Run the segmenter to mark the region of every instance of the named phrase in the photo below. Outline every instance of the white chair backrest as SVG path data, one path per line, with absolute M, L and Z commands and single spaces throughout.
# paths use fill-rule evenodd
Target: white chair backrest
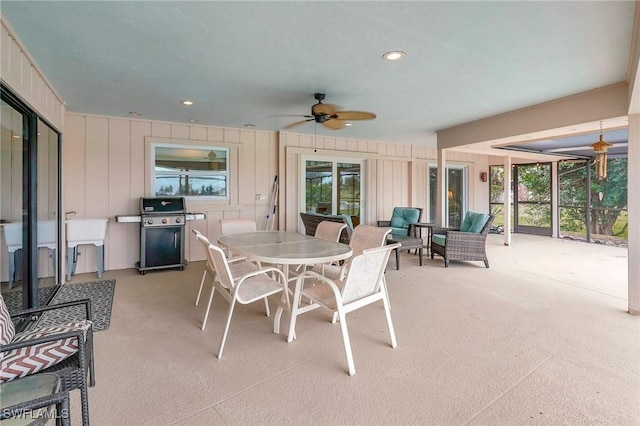
M 351 259 L 349 270 L 345 279 L 342 291 L 342 301 L 344 305 L 363 298 L 380 291 L 381 280 L 391 251 L 401 245 L 395 244 L 365 250 Z
M 221 219 L 219 220 L 221 227 L 221 235 L 243 232 L 253 232 L 257 230 L 256 223 L 254 219 Z
M 197 241 L 201 243 L 206 255 L 207 249 L 208 251 L 208 246 L 210 243 L 209 239 L 206 236 L 195 229 L 192 229 L 192 231 L 195 235 Z
M 391 232 L 391 228 L 380 227 L 376 227 L 368 225 L 358 225 L 354 230 L 351 238 L 350 245 L 353 251 L 354 255 L 361 253 L 365 250 L 384 246 L 386 242 L 386 236 Z
M 334 222 L 328 221 L 321 221 L 316 228 L 315 237 L 321 239 L 334 242 L 338 242 L 340 238 L 343 229 L 347 227 L 347 224 L 343 223 Z
M 207 261 L 213 268 L 216 271 L 217 277 L 224 287 L 230 289 L 234 289 L 234 281 L 226 259 L 226 257 L 222 249 L 210 243 L 208 239 L 202 235 L 198 235 L 197 239 L 206 247 L 205 252 L 207 256 Z

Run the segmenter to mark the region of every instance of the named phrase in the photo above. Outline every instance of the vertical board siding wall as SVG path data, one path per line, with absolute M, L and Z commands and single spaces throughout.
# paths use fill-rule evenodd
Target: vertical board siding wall
M 220 235 L 219 218 L 254 218 L 259 228 L 264 226 L 274 176 L 279 174 L 280 192 L 276 229 L 303 232 L 298 216 L 301 187 L 300 156 L 314 154 L 326 156 L 365 158 L 366 192 L 363 206 L 366 223 L 375 224 L 377 220 L 388 220 L 395 205 L 411 205 L 427 208 L 428 164 L 436 164 L 436 149 L 374 141 L 304 135 L 300 134 L 190 125 L 67 113 L 63 138 L 63 189 L 64 211 L 78 211 L 78 218 L 110 218 L 105 245 L 105 270 L 133 268 L 139 259 L 139 223 L 115 223 L 115 215 L 137 215 L 139 211 L 139 197 L 151 195 L 149 150 L 151 143 L 164 141 L 205 146 L 224 146 L 230 148 L 230 193 L 228 202 L 187 200 L 188 211 L 206 213 L 207 219 L 187 223 L 186 258 L 191 261 L 203 260 L 204 256 L 191 231 L 194 227 L 215 240 Z M 452 152 L 448 154 L 448 162 L 468 165 L 470 177 L 474 177 L 478 168 L 487 164 L 483 156 Z M 96 271 L 95 246 L 81 246 L 77 273 Z M 474 179 L 470 178 L 470 208 L 488 209 L 488 195 L 474 195 Z
M 326 137 L 284 132 L 280 132 L 280 148 L 281 156 L 284 160 L 279 172 L 287 177 L 286 187 L 280 197 L 280 203 L 283 207 L 280 211 L 280 220 L 285 230 L 303 232 L 304 228 L 299 218 L 302 170 L 300 170 L 301 156 L 308 155 L 343 157 L 347 156 L 367 160 L 364 168 L 365 180 L 365 193 L 362 202 L 364 209 L 364 219 L 362 223 L 375 225 L 377 219 L 390 216 L 394 205 L 418 205 L 411 200 L 417 200 L 416 192 L 422 190 L 426 191 L 426 182 L 415 182 L 412 187 L 412 178 L 409 172 L 415 146 L 395 144 L 377 141 Z M 436 155 L 436 150 L 423 148 L 421 152 Z
M 255 218 L 259 227 L 263 226 L 271 186 L 277 170 L 277 141 L 275 132 L 186 125 L 171 123 L 85 115 L 69 113 L 66 118 L 63 140 L 63 199 L 65 211 L 77 211 L 77 218 L 95 218 L 106 217 L 110 218 L 105 245 L 105 270 L 133 268 L 139 259 L 139 223 L 115 223 L 115 215 L 139 215 L 139 197 L 151 196 L 148 183 L 150 167 L 148 153 L 150 142 L 168 140 L 181 143 L 208 146 L 227 146 L 232 154 L 230 176 L 230 197 L 227 203 L 187 200 L 187 211 L 206 213 L 207 219 L 187 223 L 186 258 L 191 261 L 204 260 L 204 254 L 194 238 L 190 228 L 194 227 L 216 240 L 220 232 L 218 220 L 222 218 Z M 95 246 L 81 246 L 76 273 L 96 271 Z M 264 199 L 256 200 L 256 194 L 264 195 Z
M 63 128 L 65 107 L 63 102 L 36 66 L 34 62 L 7 22 L 2 19 L 0 33 L 0 75 L 3 81 L 41 116 L 51 123 L 51 125 L 59 130 Z
M 283 160 L 280 164 L 280 174 L 286 177 L 286 185 L 281 191 L 279 199 L 280 207 L 279 218 L 284 230 L 303 232 L 304 228 L 298 214 L 302 200 L 302 182 L 301 157 L 310 155 L 360 158 L 365 159 L 365 196 L 363 200 L 364 218 L 363 223 L 374 225 L 380 220 L 389 220 L 394 206 L 408 206 L 423 207 L 426 216 L 428 201 L 428 165 L 436 165 L 437 149 L 376 141 L 349 139 L 307 135 L 285 132 L 279 132 L 280 155 Z M 487 170 L 487 161 L 485 156 L 452 151 L 447 153 L 447 163 L 467 166 L 468 172 L 469 208 L 487 211 L 489 207 L 488 182 L 485 191 L 479 188 L 475 178 L 479 169 Z
M 65 107 L 63 102 L 37 67 L 29 54 L 10 26 L 4 19 L 0 19 L 0 76 L 3 82 L 31 108 L 58 130 L 63 128 Z M 11 120 L 11 123 L 3 123 L 2 128 L 4 133 L 2 150 L 8 155 L 3 155 L 3 162 L 10 161 L 14 164 L 0 164 L 2 173 L 0 190 L 7 194 L 22 194 L 22 175 L 14 176 L 11 172 L 22 171 L 22 140 L 12 138 L 11 129 L 22 129 L 22 115 L 8 108 L 9 114 L 2 112 L 3 120 Z M 3 220 L 20 221 L 22 217 L 22 198 L 9 200 L 4 199 L 1 207 Z M 48 172 L 55 169 L 50 167 L 48 155 L 48 145 L 45 138 L 38 152 L 38 160 L 40 165 L 39 180 L 50 178 Z M 38 254 L 39 276 L 50 276 L 53 272 L 47 249 L 39 249 Z M 8 279 L 7 249 L 4 238 L 0 238 L 0 280 L 4 281 Z M 50 206 L 49 192 L 41 191 L 38 195 L 38 206 Z M 38 219 L 49 219 L 48 210 L 45 208 L 40 210 Z M 51 186 L 40 184 L 41 189 Z

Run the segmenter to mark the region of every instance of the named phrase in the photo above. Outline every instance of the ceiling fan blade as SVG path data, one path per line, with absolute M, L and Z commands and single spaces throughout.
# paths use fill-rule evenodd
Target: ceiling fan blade
M 285 129 L 292 129 L 290 128 L 296 127 L 310 121 L 313 121 L 313 118 L 308 118 L 310 119 L 302 120 L 298 121 L 290 124 L 282 128 Z
M 336 119 L 329 119 L 323 123 L 323 126 L 329 129 L 333 130 L 337 130 L 345 128 L 345 124 L 343 121 Z
M 357 111 L 336 111 L 335 114 L 339 120 L 368 120 L 377 118 L 375 114 L 369 112 Z
M 312 106 L 312 115 L 333 115 L 336 109 L 335 105 L 329 104 L 318 103 Z

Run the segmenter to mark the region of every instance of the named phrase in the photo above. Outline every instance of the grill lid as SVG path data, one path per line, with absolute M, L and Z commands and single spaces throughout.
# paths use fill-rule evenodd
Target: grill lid
M 186 210 L 185 197 L 140 197 L 140 211 L 142 215 L 169 213 L 184 214 Z

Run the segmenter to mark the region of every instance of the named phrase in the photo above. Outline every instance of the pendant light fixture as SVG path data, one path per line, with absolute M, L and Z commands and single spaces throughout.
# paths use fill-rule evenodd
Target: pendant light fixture
M 603 122 L 601 120 L 600 125 L 600 134 L 599 141 L 591 145 L 594 151 L 595 157 L 595 162 L 597 174 L 599 180 L 606 178 L 607 174 L 607 149 L 613 145 L 603 140 L 603 136 L 602 131 Z

